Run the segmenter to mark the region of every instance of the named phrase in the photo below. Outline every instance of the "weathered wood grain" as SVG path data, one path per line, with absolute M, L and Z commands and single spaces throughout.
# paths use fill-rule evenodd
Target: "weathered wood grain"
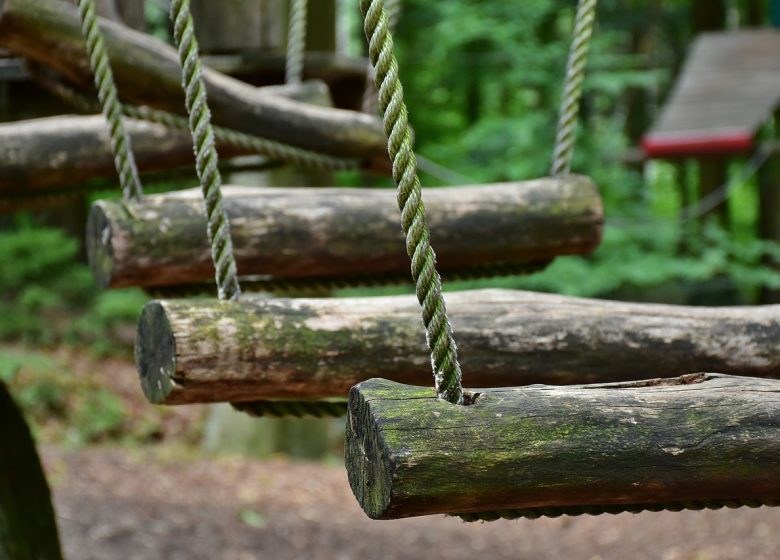
M 223 401 L 247 401 L 274 398 L 306 398 L 345 397 L 351 385 L 376 376 L 421 386 L 433 381 L 418 304 L 413 296 L 326 299 L 274 299 L 246 296 L 239 303 L 223 303 L 213 300 L 165 300 L 148 303 L 140 318 L 135 352 L 144 391 L 152 402 L 171 404 Z M 780 306 L 707 308 L 614 302 L 510 290 L 476 290 L 446 295 L 466 385 L 499 387 L 543 383 L 556 385 L 642 379 L 667 375 L 709 371 L 763 377 L 780 377 Z
M 382 167 L 387 160 L 385 135 L 377 118 L 355 112 L 317 107 L 278 97 L 259 94 L 254 87 L 206 68 L 204 78 L 215 123 L 306 148 L 336 155 L 376 160 L 376 167 Z M 0 45 L 55 70 L 75 83 L 87 86 L 92 83 L 92 76 L 87 59 L 78 17 L 75 7 L 59 0 L 1 0 L 0 5 Z M 184 111 L 180 66 L 174 49 L 150 36 L 109 21 L 100 20 L 115 77 L 123 100 L 180 113 Z
M 462 407 L 437 399 L 433 390 L 373 378 L 350 390 L 346 443 L 346 461 L 350 485 L 362 508 L 373 519 L 387 519 L 431 514 L 591 506 L 625 505 L 633 511 L 648 505 L 725 500 L 780 501 L 780 382 L 703 373 L 677 378 L 614 384 L 559 387 L 541 386 L 475 390 L 476 403 Z
M 94 178 L 116 176 L 106 122 L 101 115 L 78 116 L 70 115 L 4 123 L 0 124 L 0 194 L 23 195 L 38 190 L 63 187 Z M 126 128 L 131 137 L 136 162 L 140 171 L 166 170 L 184 166 L 195 166 L 190 132 L 167 128 L 162 125 L 125 118 Z M 327 89 L 321 82 L 305 82 L 299 86 L 291 87 L 283 86 L 260 88 L 265 93 L 285 96 L 293 95 L 312 103 L 327 105 L 330 101 Z M 219 155 L 222 159 L 252 153 L 244 148 L 218 142 Z
M 280 278 L 341 277 L 389 274 L 407 275 L 409 268 L 394 191 L 390 189 L 318 188 L 255 188 L 225 187 L 224 196 L 239 273 L 243 276 L 266 275 Z M 449 271 L 496 263 L 518 263 L 547 261 L 558 255 L 589 253 L 600 242 L 603 219 L 601 201 L 594 184 L 586 178 L 573 176 L 566 178 L 466 187 L 437 188 L 426 191 L 425 199 L 440 271 Z M 214 276 L 199 190 L 191 190 L 149 197 L 129 209 L 117 201 L 99 201 L 93 205 L 88 222 L 88 251 L 95 278 L 102 287 L 165 286 L 211 282 Z

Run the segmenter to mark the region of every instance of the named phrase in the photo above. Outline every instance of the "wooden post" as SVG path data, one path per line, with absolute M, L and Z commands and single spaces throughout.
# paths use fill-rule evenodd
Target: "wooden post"
M 374 520 L 447 513 L 485 513 L 490 517 L 522 515 L 535 507 L 556 515 L 583 506 L 610 511 L 719 506 L 714 501 L 780 504 L 780 382 L 702 373 L 683 377 L 615 384 L 562 387 L 539 386 L 476 390 L 469 397 L 475 402 L 468 406 L 453 405 L 437 398 L 433 389 L 403 385 L 377 378 L 359 384 L 350 391 L 345 456 L 350 485 L 363 510 Z
M 401 382 L 425 385 L 432 379 L 429 353 L 419 315 L 419 305 L 413 296 L 348 298 L 274 299 L 246 295 L 240 302 L 225 303 L 214 300 L 165 300 L 148 303 L 140 316 L 136 341 L 136 359 L 144 392 L 152 402 L 166 404 L 273 399 L 308 399 L 345 397 L 350 386 L 374 375 Z M 780 378 L 780 306 L 711 308 L 613 302 L 509 290 L 478 290 L 447 294 L 448 309 L 458 343 L 462 367 L 470 386 L 510 386 L 536 383 L 567 384 L 629 380 L 705 371 Z
M 347 277 L 374 275 L 394 275 L 406 278 L 409 266 L 401 232 L 395 192 L 389 189 L 324 188 L 253 188 L 229 187 L 223 188 L 239 275 L 271 275 L 278 278 Z M 514 183 L 429 189 L 425 198 L 440 270 L 445 272 L 503 263 L 524 264 L 544 262 L 563 254 L 587 254 L 599 246 L 603 217 L 600 197 L 594 184 L 587 178 L 573 175 L 563 179 L 543 179 Z M 213 270 L 199 190 L 149 196 L 129 209 L 119 201 L 99 201 L 93 205 L 88 224 L 89 261 L 100 286 L 167 286 L 213 282 Z
M 2 429 L 0 440 L 0 557 L 4 560 L 62 560 L 55 518 L 48 485 L 36 451 L 34 442 L 28 426 L 4 384 L 0 381 L 0 425 Z

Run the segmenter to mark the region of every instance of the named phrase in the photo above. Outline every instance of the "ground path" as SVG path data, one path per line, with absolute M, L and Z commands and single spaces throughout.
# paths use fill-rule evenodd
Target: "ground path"
M 245 560 L 264 559 L 349 560 L 464 559 L 518 560 L 563 559 L 663 559 L 668 560 L 773 559 L 780 558 L 780 508 L 751 509 L 550 519 L 467 525 L 456 519 L 437 517 L 377 523 L 365 518 L 350 494 L 343 467 L 276 460 L 262 461 L 228 458 L 213 459 L 167 455 L 163 449 L 88 448 L 70 451 L 48 446 L 42 451 L 53 484 L 62 536 L 68 560 Z

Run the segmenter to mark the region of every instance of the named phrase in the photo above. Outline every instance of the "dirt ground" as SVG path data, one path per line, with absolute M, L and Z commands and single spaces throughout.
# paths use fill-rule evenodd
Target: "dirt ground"
M 52 484 L 64 547 L 68 560 L 200 560 L 308 559 L 313 560 L 498 559 L 663 559 L 667 560 L 780 559 L 780 509 L 732 510 L 568 518 L 470 524 L 451 518 L 437 517 L 392 521 L 370 521 L 361 513 L 350 492 L 343 466 L 297 463 L 282 460 L 260 461 L 237 458 L 177 457 L 160 449 L 91 448 L 69 451 L 47 446 L 42 455 Z

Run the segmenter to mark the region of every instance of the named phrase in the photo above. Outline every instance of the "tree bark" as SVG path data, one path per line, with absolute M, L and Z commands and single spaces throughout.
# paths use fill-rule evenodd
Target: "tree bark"
M 780 382 L 709 374 L 696 374 L 684 377 L 617 384 L 559 387 L 539 386 L 481 390 L 472 406 L 456 406 L 436 398 L 433 389 L 398 384 L 381 378 L 367 381 L 350 390 L 345 456 L 350 484 L 362 508 L 373 519 L 388 519 L 442 513 L 507 512 L 537 508 L 605 507 L 633 511 L 664 505 L 674 507 L 706 506 L 712 500 L 780 501 Z
M 86 116 L 62 116 L 0 124 L 0 193 L 4 195 L 23 196 L 37 191 L 56 189 L 99 177 L 115 177 L 116 172 L 111 152 L 106 121 L 102 115 Z M 173 129 L 154 123 L 125 119 L 125 125 L 130 135 L 136 162 L 140 171 L 166 170 L 182 166 L 195 166 L 190 132 Z M 285 95 L 289 93 L 319 104 L 326 104 L 329 100 L 323 84 L 308 82 L 301 88 L 262 88 Z M 221 159 L 254 153 L 249 150 L 218 142 L 218 149 Z
M 0 425 L 2 429 L 0 440 L 0 557 L 4 560 L 62 560 L 54 513 L 49 490 L 28 426 L 4 384 L 0 381 Z
M 276 278 L 347 277 L 408 274 L 409 268 L 393 189 L 318 188 L 255 188 L 225 187 L 224 204 L 230 220 L 234 251 L 241 276 L 272 276 Z M 571 176 L 563 180 L 550 179 L 469 187 L 430 188 L 425 197 L 440 271 L 451 271 L 500 263 L 538 263 L 559 255 L 589 253 L 599 245 L 603 219 L 601 201 L 593 183 L 585 177 Z M 91 265 L 98 284 L 105 287 L 190 285 L 213 281 L 214 273 L 199 190 L 190 190 L 148 197 L 129 208 L 117 201 L 97 201 L 89 214 L 87 239 Z
M 418 302 L 411 296 L 322 299 L 271 299 L 247 296 L 239 302 L 225 303 L 214 300 L 165 300 L 148 303 L 140 317 L 135 354 L 145 394 L 152 402 L 168 404 L 284 398 L 307 399 L 345 397 L 350 386 L 376 375 L 404 383 L 426 385 L 433 379 Z M 780 306 L 707 308 L 614 302 L 510 290 L 479 290 L 447 294 L 447 301 L 467 386 L 511 386 L 541 383 L 559 385 L 630 380 L 703 371 L 780 378 Z
M 380 123 L 376 118 L 354 112 L 335 109 L 326 109 L 276 97 L 259 94 L 254 87 L 206 68 L 204 78 L 215 123 L 306 148 L 336 155 L 372 159 L 376 167 L 386 167 L 386 139 Z M 75 83 L 85 86 L 92 83 L 92 74 L 88 64 L 76 8 L 58 0 L 3 0 L 0 4 L 0 45 L 54 69 Z M 109 21 L 100 20 L 115 77 L 124 100 L 181 113 L 184 109 L 180 67 L 175 50 L 150 36 Z

